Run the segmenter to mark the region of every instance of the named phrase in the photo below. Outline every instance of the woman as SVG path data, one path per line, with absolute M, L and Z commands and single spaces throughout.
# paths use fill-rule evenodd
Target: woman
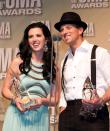
M 16 131 L 48 131 L 49 129 L 48 122 L 49 124 L 49 119 L 48 106 L 51 105 L 55 105 L 58 101 L 58 94 L 55 88 L 55 83 L 57 83 L 57 87 L 59 82 L 57 81 L 59 77 L 58 72 L 58 70 L 55 65 L 55 53 L 52 44 L 52 40 L 50 32 L 46 25 L 40 22 L 36 23 L 31 24 L 25 29 L 23 38 L 20 44 L 19 45 L 19 52 L 17 56 L 12 62 L 7 72 L 6 79 L 5 79 L 2 91 L 3 96 L 8 99 L 12 101 L 8 108 L 4 121 L 3 127 L 3 131 L 9 131 L 7 130 Z M 16 94 L 16 96 L 12 91 L 12 87 L 14 87 Z M 56 92 L 56 96 L 55 98 L 55 94 Z

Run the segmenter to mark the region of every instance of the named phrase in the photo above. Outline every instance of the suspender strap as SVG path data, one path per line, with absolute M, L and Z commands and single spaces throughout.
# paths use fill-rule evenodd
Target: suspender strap
M 94 45 L 92 50 L 91 57 L 91 81 L 95 88 L 96 88 L 96 52 L 95 54 L 96 48 L 99 46 L 95 45 Z
M 67 55 L 64 60 L 62 68 L 62 75 L 61 82 L 62 88 L 64 95 L 65 100 L 66 100 L 65 91 L 64 90 L 65 86 L 64 81 L 64 76 L 63 72 L 64 74 L 64 69 L 68 56 L 69 55 Z

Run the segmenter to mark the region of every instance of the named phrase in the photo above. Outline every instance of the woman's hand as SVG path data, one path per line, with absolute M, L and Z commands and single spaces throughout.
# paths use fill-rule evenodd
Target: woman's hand
M 26 111 L 27 110 L 23 108 L 23 103 L 21 98 L 17 97 L 16 96 L 15 100 L 14 100 L 16 105 L 18 109 L 22 112 Z
M 30 100 L 34 102 L 33 103 L 29 108 L 29 110 L 31 110 L 39 108 L 43 105 L 43 101 L 42 98 L 34 98 L 36 99 L 32 99 Z

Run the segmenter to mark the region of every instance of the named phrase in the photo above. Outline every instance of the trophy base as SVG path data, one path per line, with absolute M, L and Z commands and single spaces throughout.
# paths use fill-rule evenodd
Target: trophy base
M 22 105 L 24 109 L 27 108 L 31 107 L 29 106 L 33 106 L 37 103 L 36 102 L 35 100 L 31 100 L 30 98 L 26 96 L 27 97 L 23 97 L 22 99 L 23 103 L 23 105 Z

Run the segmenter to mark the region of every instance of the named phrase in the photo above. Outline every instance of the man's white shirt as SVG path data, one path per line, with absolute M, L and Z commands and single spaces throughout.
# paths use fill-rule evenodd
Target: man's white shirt
M 88 41 L 84 40 L 79 48 L 77 48 L 73 56 L 70 47 L 68 50 L 64 58 L 68 55 L 68 57 L 65 65 L 63 75 L 64 73 L 64 84 L 65 86 L 64 90 L 65 92 L 65 96 L 64 98 L 64 93 L 62 89 L 59 105 L 59 106 L 66 107 L 66 101 L 67 99 L 67 101 L 77 99 L 82 99 L 82 91 L 84 83 L 88 75 L 91 79 L 91 53 L 93 45 L 93 44 L 88 43 Z M 110 55 L 109 51 L 101 47 L 98 47 L 96 50 L 96 87 L 98 95 L 101 96 L 103 95 L 110 84 Z M 61 66 L 61 69 L 64 61 L 63 59 Z M 65 101 L 65 97 L 66 97 L 66 99 Z

